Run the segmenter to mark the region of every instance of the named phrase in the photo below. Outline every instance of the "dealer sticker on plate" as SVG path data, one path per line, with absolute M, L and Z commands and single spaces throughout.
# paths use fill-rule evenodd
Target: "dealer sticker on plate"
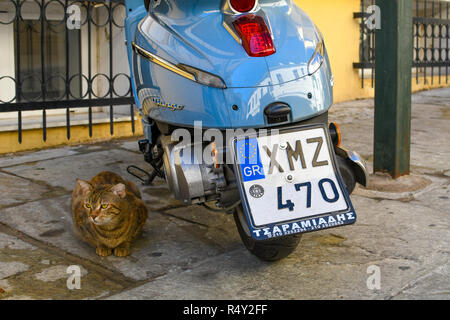
M 351 224 L 356 221 L 356 215 L 349 197 L 337 168 L 335 158 L 326 127 L 320 124 L 287 129 L 276 135 L 245 136 L 236 138 L 233 142 L 233 148 L 243 206 L 252 236 L 256 241 L 298 233 L 302 233 Z

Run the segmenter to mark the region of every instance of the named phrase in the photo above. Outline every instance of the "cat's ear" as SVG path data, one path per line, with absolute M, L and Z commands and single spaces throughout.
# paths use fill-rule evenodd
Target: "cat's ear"
M 112 192 L 121 198 L 124 198 L 126 195 L 126 188 L 124 184 L 123 183 L 119 183 L 119 184 L 114 185 L 111 190 Z
M 92 186 L 89 182 L 79 179 L 77 179 L 77 182 L 83 192 L 83 193 L 87 193 L 87 192 L 92 190 Z

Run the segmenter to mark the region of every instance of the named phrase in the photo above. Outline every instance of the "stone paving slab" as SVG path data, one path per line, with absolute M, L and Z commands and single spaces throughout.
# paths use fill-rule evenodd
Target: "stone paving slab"
M 128 258 L 119 258 L 111 256 L 106 258 L 98 257 L 94 249 L 76 238 L 72 230 L 72 223 L 70 213 L 70 196 L 44 200 L 6 209 L 0 212 L 0 222 L 9 226 L 45 243 L 55 246 L 63 250 L 92 261 L 109 269 L 114 270 L 133 280 L 140 280 L 151 279 L 173 270 L 183 269 L 200 260 L 220 254 L 240 244 L 236 236 L 230 238 L 228 230 L 204 224 L 200 225 L 155 212 L 150 212 L 148 221 L 143 230 L 143 235 L 134 245 L 132 255 Z M 184 218 L 189 219 L 189 208 Z M 229 227 L 234 231 L 235 226 L 229 223 Z
M 75 150 L 79 148 L 75 147 L 64 147 L 66 148 L 49 149 L 34 151 L 24 152 L 2 156 L 0 159 L 0 168 L 5 167 L 12 166 L 20 164 L 28 163 L 32 163 L 38 161 L 46 160 L 54 158 L 59 158 L 73 155 L 79 153 Z
M 13 167 L 9 167 L 4 170 L 28 179 L 40 181 L 46 181 L 50 186 L 63 188 L 71 192 L 75 186 L 76 180 L 78 178 L 89 180 L 101 171 L 110 171 L 115 172 L 127 179 L 130 178 L 126 171 L 126 167 L 134 162 L 142 162 L 142 156 L 135 153 L 122 150 L 113 149 L 109 150 L 79 154 L 67 157 L 42 161 L 29 165 L 18 165 Z
M 135 152 L 139 154 L 141 154 L 140 149 L 139 151 L 138 141 L 134 140 L 130 141 L 126 141 L 119 144 L 121 148 L 126 149 L 130 151 Z
M 217 228 L 222 230 L 227 233 L 229 237 L 235 237 L 239 233 L 234 232 L 236 228 L 232 214 L 227 214 L 220 212 L 216 212 L 208 210 L 208 209 L 198 205 L 194 205 L 186 207 L 178 208 L 170 210 L 166 210 L 165 213 L 172 215 L 181 219 L 188 219 L 192 222 Z
M 10 262 L 1 262 L 0 260 L 0 279 L 2 280 L 13 275 L 14 275 L 27 271 L 29 267 L 27 265 L 20 262 L 14 262 L 16 261 Z
M 437 105 L 439 105 L 449 107 L 448 101 L 450 100 L 450 90 L 447 88 L 442 88 L 438 89 L 432 89 L 434 90 L 423 91 L 419 93 L 413 94 L 412 99 L 412 103 L 414 104 Z
M 141 191 L 142 197 L 146 204 L 149 210 L 155 211 L 159 211 L 176 207 L 182 207 L 183 205 L 180 201 L 176 200 L 173 195 L 169 190 L 167 184 L 159 184 L 160 181 L 156 181 L 155 186 L 142 186 L 136 183 L 136 184 Z
M 12 175 L 3 173 L 0 172 L 0 208 L 30 201 L 37 200 L 46 196 L 46 194 L 50 192 L 50 189 L 44 185 L 37 184 L 30 181 L 26 179 Z
M 423 292 L 426 292 L 427 294 L 424 298 L 431 300 L 450 300 L 450 286 L 449 281 L 445 281 L 450 279 L 450 267 L 447 261 L 447 264 L 437 267 L 431 271 L 427 272 L 418 279 L 412 281 L 406 285 L 402 292 L 397 295 L 396 299 L 414 299 L 418 296 L 423 295 Z
M 425 205 L 429 208 L 439 211 L 447 211 L 447 216 L 445 220 L 449 221 L 450 209 L 450 183 L 448 182 L 443 185 L 437 188 L 432 189 L 430 192 L 421 194 L 414 197 L 413 203 L 420 205 Z
M 10 236 L 0 232 L 0 249 L 4 249 L 19 250 L 34 250 L 38 248 L 30 244 L 15 237 Z
M 357 210 L 361 207 L 374 209 L 368 214 L 360 214 L 359 220 L 364 220 L 363 224 L 358 223 L 354 226 L 326 231 L 304 235 L 301 246 L 293 256 L 276 264 L 274 274 L 267 275 L 266 263 L 254 261 L 241 250 L 219 257 L 220 261 L 208 261 L 202 263 L 192 271 L 187 271 L 180 275 L 167 276 L 142 287 L 118 295 L 112 298 L 136 298 L 163 299 L 167 298 L 184 299 L 194 298 L 207 299 L 211 298 L 226 299 L 246 298 L 251 299 L 279 298 L 281 293 L 282 299 L 335 298 L 355 298 L 372 296 L 365 286 L 367 265 L 380 264 L 383 271 L 383 282 L 400 285 L 410 279 L 406 276 L 420 265 L 408 252 L 408 247 L 422 249 L 421 254 L 426 258 L 430 243 L 443 239 L 448 239 L 448 234 L 435 232 L 425 244 L 422 240 L 429 236 L 427 230 L 422 234 L 417 234 L 409 230 L 394 228 L 399 224 L 400 217 L 392 221 L 391 215 L 404 215 L 413 220 L 418 217 L 409 217 L 410 207 L 404 203 L 400 211 L 391 200 L 378 212 L 377 201 L 354 196 Z M 273 285 L 266 288 L 255 287 L 234 283 L 228 272 L 243 271 L 236 264 L 228 261 L 245 261 L 251 265 L 243 273 L 235 277 L 245 283 L 259 283 L 258 276 L 266 278 L 264 283 L 272 281 Z M 324 274 L 338 275 L 344 270 L 357 279 L 358 283 L 346 283 L 348 274 L 342 272 L 342 279 L 326 277 L 322 281 L 329 281 L 328 286 L 319 279 L 311 277 L 314 273 L 312 268 L 319 268 L 318 272 L 322 278 Z M 391 236 L 378 237 L 376 225 L 387 228 Z M 298 288 L 293 290 L 292 286 L 286 287 L 287 280 L 279 277 L 287 273 Z M 299 270 L 293 271 L 289 259 L 296 260 Z M 187 283 L 202 283 L 197 287 L 187 287 Z M 446 240 L 438 250 L 447 248 L 449 244 Z M 448 225 L 440 225 L 441 232 L 448 230 Z M 438 223 L 440 217 L 434 217 L 430 222 Z M 418 241 L 410 244 L 403 237 Z M 308 281 L 303 278 L 305 270 L 309 277 Z M 433 216 L 429 211 L 423 212 L 425 216 Z M 255 274 L 251 276 L 247 275 L 254 269 Z M 383 297 L 390 297 L 390 293 L 386 292 Z M 380 292 L 372 295 L 379 298 Z M 238 294 L 233 285 L 240 289 Z M 283 289 L 276 289 L 284 284 Z M 335 289 L 330 291 L 330 284 Z M 441 282 L 446 279 L 441 277 Z M 448 254 L 444 259 L 448 259 Z
M 304 235 L 300 247 L 288 258 L 273 264 L 258 261 L 242 248 L 209 259 L 181 273 L 171 273 L 147 284 L 111 297 L 111 299 L 343 299 L 377 299 L 400 298 L 398 290 L 415 279 L 415 274 L 425 270 L 440 267 L 441 273 L 434 275 L 442 282 L 448 284 L 448 267 L 450 242 L 448 218 L 445 222 L 446 213 L 423 208 L 418 212 L 412 204 L 393 201 L 381 201 L 355 196 L 354 202 L 358 215 L 358 222 L 352 226 L 328 230 Z M 381 290 L 372 291 L 367 288 L 367 268 L 373 264 L 381 268 Z M 427 297 L 426 292 L 419 292 L 414 298 Z M 435 292 L 445 293 L 440 287 Z
M 12 236 L 0 232 L 0 299 L 8 300 L 41 299 L 94 299 L 124 290 L 123 286 L 114 282 L 114 279 L 108 279 L 94 270 L 88 270 L 81 265 L 80 266 L 82 276 L 81 281 L 81 288 L 78 290 L 69 290 L 66 283 L 68 278 L 67 267 L 74 264 L 63 257 L 48 252 Z
M 367 289 L 366 283 L 368 275 L 367 268 L 372 265 L 372 261 L 358 265 L 344 262 L 336 264 L 331 262 L 319 263 L 315 261 L 310 262 L 307 258 L 294 255 L 285 259 L 281 262 L 270 264 L 264 263 L 253 258 L 247 251 L 238 250 L 222 255 L 215 259 L 204 262 L 191 271 L 164 277 L 144 285 L 108 298 L 113 300 L 132 299 L 181 299 L 194 299 L 207 300 L 211 299 L 240 300 L 251 300 L 270 299 L 281 300 L 318 299 L 382 299 L 388 297 L 378 292 L 372 292 Z M 394 260 L 386 262 L 386 266 L 382 266 L 382 275 L 395 280 L 387 285 L 383 284 L 384 288 L 388 289 L 401 284 L 402 280 L 399 276 L 399 268 L 405 268 L 405 263 Z M 320 254 L 320 249 L 310 251 L 304 250 L 304 254 Z
M 226 251 L 233 250 L 236 248 L 243 248 L 234 220 L 233 215 L 217 212 L 213 212 L 194 204 L 193 206 L 185 207 L 164 211 L 164 213 L 170 216 L 177 217 L 179 219 L 203 226 L 206 226 L 203 236 L 204 237 Z
M 448 179 L 429 175 L 419 175 L 413 174 L 401 177 L 395 180 L 386 174 L 377 174 L 370 177 L 369 184 L 367 188 L 357 185 L 352 195 L 357 195 L 374 199 L 396 200 L 405 202 L 422 199 L 426 201 L 426 203 L 432 206 L 437 204 L 440 210 L 439 202 L 429 202 L 430 197 L 435 198 L 436 194 L 442 196 L 437 196 L 441 201 L 446 197 L 441 195 L 448 187 L 449 182 Z

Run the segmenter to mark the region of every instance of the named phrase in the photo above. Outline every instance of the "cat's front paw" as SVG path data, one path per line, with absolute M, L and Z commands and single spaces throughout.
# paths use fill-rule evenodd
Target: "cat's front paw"
M 114 255 L 118 257 L 125 257 L 129 255 L 131 253 L 130 249 L 122 247 L 118 247 L 114 249 Z
M 103 257 L 107 257 L 107 256 L 111 255 L 112 251 L 112 249 L 104 247 L 97 247 L 96 250 L 96 254 Z

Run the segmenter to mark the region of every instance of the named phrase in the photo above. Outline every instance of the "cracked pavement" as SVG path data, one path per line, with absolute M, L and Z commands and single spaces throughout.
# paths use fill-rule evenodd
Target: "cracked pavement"
M 154 186 L 139 186 L 149 210 L 149 217 L 142 235 L 134 244 L 131 256 L 125 258 L 96 256 L 94 249 L 75 238 L 71 228 L 70 197 L 76 178 L 89 179 L 100 171 L 111 170 L 132 181 L 138 182 L 126 172 L 126 167 L 132 164 L 149 169 L 138 149 L 136 139 L 58 148 L 4 156 L 0 158 L 0 299 L 304 299 L 450 299 L 450 271 L 449 267 L 450 239 L 449 217 L 450 211 L 450 88 L 445 88 L 414 94 L 412 114 L 411 177 L 394 182 L 375 176 L 369 189 L 358 187 L 351 197 L 358 217 L 355 225 L 305 234 L 298 249 L 289 257 L 275 263 L 261 262 L 246 251 L 239 238 L 232 216 L 211 212 L 200 206 L 185 207 L 173 198 L 162 180 L 157 180 Z M 329 118 L 340 124 L 344 146 L 360 153 L 371 168 L 373 141 L 373 99 L 336 104 L 331 108 Z M 82 270 L 81 290 L 69 290 L 66 285 L 67 277 L 66 268 L 77 264 Z M 369 266 L 379 266 L 381 274 L 381 288 L 370 291 L 367 286 Z

